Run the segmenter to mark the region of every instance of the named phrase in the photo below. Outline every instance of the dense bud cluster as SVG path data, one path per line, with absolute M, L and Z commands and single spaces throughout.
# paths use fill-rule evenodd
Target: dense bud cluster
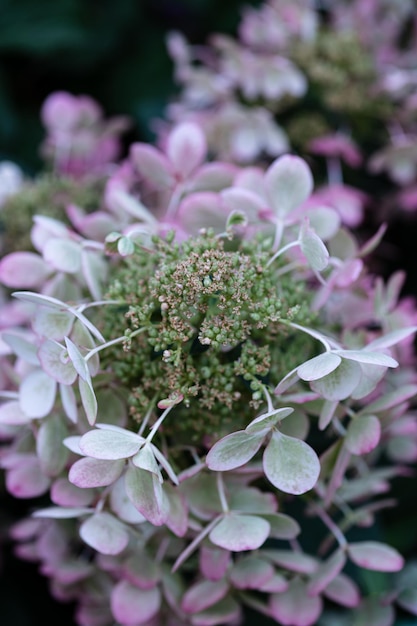
M 123 348 L 116 346 L 103 356 L 103 363 L 111 363 L 123 383 L 133 390 L 131 407 L 132 415 L 138 420 L 143 419 L 156 392 L 159 398 L 178 393 L 183 395 L 185 407 L 192 407 L 192 419 L 180 405 L 175 412 L 179 415 L 174 430 L 189 430 L 189 436 L 195 443 L 202 434 L 218 436 L 233 424 L 238 427 L 245 424 L 253 407 L 259 407 L 264 396 L 261 390 L 263 382 L 278 379 L 284 375 L 291 363 L 296 364 L 301 348 L 306 357 L 315 349 L 310 338 L 304 337 L 303 344 L 296 340 L 297 333 L 286 325 L 287 320 L 308 325 L 314 317 L 310 310 L 310 296 L 301 277 L 279 276 L 279 263 L 268 265 L 270 241 L 261 237 L 248 241 L 238 238 L 221 238 L 207 231 L 178 245 L 170 235 L 166 240 L 155 237 L 151 251 L 138 247 L 115 272 L 108 294 L 109 298 L 121 303 L 117 310 L 109 309 L 103 331 L 105 335 L 116 328 L 127 337 Z M 119 318 L 122 305 L 126 308 L 124 320 Z M 131 333 L 140 330 L 145 331 L 130 339 Z

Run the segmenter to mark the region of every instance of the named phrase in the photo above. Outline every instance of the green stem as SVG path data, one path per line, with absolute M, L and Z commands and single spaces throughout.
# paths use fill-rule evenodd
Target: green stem
M 229 508 L 226 497 L 225 492 L 222 472 L 218 472 L 216 478 L 218 493 L 222 508 L 222 510 L 225 514 L 229 512 Z
M 133 337 L 146 330 L 145 326 L 132 332 L 129 337 L 123 336 L 117 338 L 95 347 L 86 355 L 85 359 L 86 363 L 89 359 L 100 351 L 106 348 L 129 340 Z
M 150 443 L 158 430 L 160 426 L 165 419 L 166 417 L 175 405 L 172 405 L 165 409 L 164 411 L 155 423 L 146 438 L 145 443 Z
M 271 257 L 265 267 L 269 267 L 270 264 L 280 256 L 288 250 L 294 247 L 299 246 L 299 242 L 298 240 L 289 243 L 279 250 Z

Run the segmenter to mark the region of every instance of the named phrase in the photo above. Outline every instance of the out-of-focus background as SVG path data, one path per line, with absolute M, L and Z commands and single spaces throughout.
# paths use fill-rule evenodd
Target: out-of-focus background
M 175 93 L 176 88 L 172 76 L 172 64 L 166 51 L 166 34 L 173 29 L 184 33 L 190 41 L 204 43 L 209 33 L 216 31 L 234 33 L 240 18 L 242 5 L 260 5 L 258 0 L 178 0 L 0 0 L 0 160 L 9 159 L 17 162 L 28 172 L 35 171 L 40 165 L 38 147 L 43 135 L 39 114 L 42 102 L 52 91 L 63 90 L 76 94 L 88 94 L 100 103 L 106 115 L 121 114 L 130 116 L 135 124 L 131 132 L 143 140 L 151 140 L 150 119 L 162 115 L 168 99 Z

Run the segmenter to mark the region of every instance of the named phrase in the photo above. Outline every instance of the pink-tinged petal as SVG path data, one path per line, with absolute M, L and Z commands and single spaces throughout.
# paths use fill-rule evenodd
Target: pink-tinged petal
M 125 487 L 123 475 L 118 481 L 116 481 L 112 487 L 110 494 L 110 505 L 113 512 L 116 513 L 118 518 L 130 524 L 138 524 L 146 521 L 145 517 L 137 510 L 129 499 Z
M 264 492 L 254 487 L 234 485 L 228 496 L 229 504 L 231 510 L 238 511 L 242 513 L 250 513 L 263 515 L 273 514 L 277 511 L 278 505 L 275 494 L 270 492 Z
M 101 487 L 111 485 L 120 477 L 125 465 L 124 459 L 111 461 L 85 457 L 75 462 L 70 469 L 68 477 L 71 483 L 81 488 L 86 488 Z
M 333 372 L 340 364 L 342 360 L 341 357 L 331 352 L 325 352 L 307 361 L 297 368 L 297 373 L 300 378 L 305 381 L 311 381 L 319 379 Z
M 81 439 L 81 435 L 75 435 L 67 437 L 63 440 L 63 444 L 71 451 L 75 454 L 83 456 L 83 453 L 79 447 L 79 443 Z
M 356 281 L 359 277 L 361 273 L 364 266 L 362 259 L 352 259 L 346 261 L 342 266 L 335 271 L 334 276 L 334 281 L 336 286 L 343 289 L 347 287 Z
M 153 473 L 158 478 L 159 482 L 163 483 L 162 475 L 158 464 L 152 449 L 152 444 L 146 442 L 140 449 L 132 458 L 132 464 L 139 468 Z
M 15 523 L 10 527 L 9 532 L 10 537 L 16 541 L 28 541 L 34 539 L 38 536 L 42 529 L 43 525 L 42 521 L 33 517 L 32 517 L 22 519 Z
M 34 498 L 46 493 L 49 488 L 50 483 L 50 479 L 42 472 L 39 461 L 35 455 L 23 455 L 19 455 L 18 462 L 6 472 L 6 479 L 5 479 L 7 491 L 17 498 Z
M 324 206 L 319 206 L 319 207 L 312 205 L 307 214 L 311 225 L 317 234 L 322 240 L 326 240 L 330 239 L 336 235 L 340 227 L 341 221 L 339 216 L 333 208 Z
M 346 359 L 355 361 L 363 364 L 397 368 L 399 362 L 384 353 L 369 350 L 369 344 L 366 349 L 358 350 L 336 350 L 335 353 Z
M 187 178 L 204 160 L 207 150 L 207 144 L 204 134 L 199 126 L 192 122 L 183 122 L 175 127 L 168 136 L 166 149 L 167 155 L 174 167 L 176 172 L 180 174 L 182 178 Z
M 258 589 L 272 579 L 275 573 L 274 567 L 268 562 L 256 556 L 252 555 L 248 557 L 240 559 L 232 568 L 229 575 L 231 582 L 236 589 Z
M 2 424 L 18 426 L 26 424 L 30 422 L 31 418 L 26 415 L 22 410 L 18 401 L 12 400 L 13 401 L 6 402 L 0 406 L 0 424 Z
M 289 407 L 283 407 L 285 408 L 275 409 L 266 413 L 262 414 L 250 422 L 248 426 L 245 428 L 245 432 L 249 434 L 253 434 L 261 432 L 265 430 L 271 430 L 279 422 L 284 419 L 294 411 L 294 409 Z
M 131 584 L 127 581 L 120 581 L 115 586 L 112 591 L 110 600 L 111 604 L 111 608 L 114 618 L 123 626 L 137 626 L 147 622 L 158 613 L 161 602 L 161 595 L 158 587 L 148 590 L 141 590 Z
M 292 540 L 301 532 L 298 522 L 288 515 L 280 513 L 262 513 L 261 516 L 271 525 L 270 536 L 272 538 Z
M 350 422 L 345 437 L 345 444 L 347 448 L 352 454 L 361 455 L 371 452 L 379 443 L 381 434 L 381 425 L 379 419 L 374 415 L 363 415 L 365 416 L 360 416 Z
M 65 342 L 69 359 L 70 359 L 76 371 L 81 378 L 85 381 L 90 381 L 90 374 L 89 369 L 87 363 L 85 359 L 78 348 L 74 343 L 74 342 L 67 337 L 65 337 Z
M 225 162 L 213 162 L 211 163 L 203 164 L 195 174 L 187 187 L 193 192 L 202 191 L 219 191 L 231 186 L 238 169 L 235 165 Z
M 320 238 L 310 226 L 307 218 L 304 218 L 301 228 L 300 235 L 300 244 L 301 250 L 311 268 L 315 271 L 322 271 L 327 267 L 329 260 L 329 253 L 325 245 Z
M 40 306 L 36 312 L 33 324 L 33 329 L 37 334 L 52 340 L 60 340 L 69 335 L 73 326 L 74 320 L 74 315 L 67 311 L 59 311 Z
M 359 590 L 356 584 L 348 577 L 345 574 L 341 573 L 335 578 L 324 588 L 323 592 L 325 596 L 334 602 L 346 607 L 351 608 L 357 607 L 361 599 Z
M 296 156 L 288 155 L 284 155 L 273 162 L 269 167 L 265 175 L 265 186 L 270 204 L 279 218 L 284 218 L 291 212 L 307 200 L 313 188 L 313 178 L 310 169 L 304 160 Z
M 242 613 L 241 606 L 230 596 L 226 596 L 216 604 L 201 612 L 193 615 L 191 619 L 192 626 L 220 626 L 224 624 L 237 624 L 241 623 Z
M 69 452 L 67 448 L 63 446 L 63 440 L 68 434 L 66 426 L 64 422 L 64 418 L 59 415 L 51 415 L 44 419 L 41 424 L 37 435 L 36 444 L 36 450 L 42 470 L 48 476 L 54 477 L 61 473 L 65 466 L 68 458 Z
M 175 174 L 173 166 L 164 154 L 154 147 L 144 143 L 134 143 L 130 149 L 130 156 L 135 168 L 145 182 L 150 183 L 158 190 L 169 189 L 175 185 Z
M 333 401 L 338 400 L 344 400 L 352 394 L 360 382 L 362 371 L 360 364 L 352 360 L 344 359 L 338 367 L 334 371 L 318 380 L 311 381 L 311 388 L 327 400 Z
M 51 378 L 43 371 L 38 369 L 33 371 L 27 376 L 24 379 L 20 386 L 19 393 L 19 401 L 22 411 L 32 418 L 42 418 L 49 414 L 54 405 L 57 385 L 56 381 Z
M 52 272 L 52 268 L 38 255 L 32 252 L 13 252 L 3 258 L 0 262 L 0 282 L 7 287 L 14 288 L 23 288 L 23 289 L 40 287 Z
M 413 384 L 404 384 L 399 388 L 389 392 L 378 398 L 366 407 L 366 413 L 375 413 L 382 412 L 402 404 L 417 394 L 417 385 Z
M 311 152 L 328 157 L 337 157 L 342 159 L 350 166 L 355 168 L 360 166 L 362 162 L 362 157 L 359 149 L 354 141 L 350 137 L 337 133 L 335 134 L 322 136 L 314 139 L 308 144 L 308 148 Z
M 201 228 L 211 227 L 217 233 L 224 232 L 229 212 L 223 204 L 222 200 L 220 195 L 213 192 L 196 192 L 185 197 L 179 205 L 177 217 L 178 221 L 182 228 L 190 234 L 197 234 Z
M 269 535 L 270 525 L 265 519 L 251 515 L 242 515 L 231 513 L 223 518 L 214 528 L 209 534 L 209 538 L 212 543 L 222 548 L 235 552 L 250 550 L 256 550 L 265 542 Z
M 64 384 L 59 384 L 60 397 L 65 414 L 72 423 L 77 423 L 78 417 L 78 412 L 77 401 L 75 393 L 72 387 Z
M 60 271 L 71 274 L 77 273 L 81 268 L 81 246 L 76 242 L 66 238 L 58 238 L 54 237 L 49 239 L 46 243 L 43 249 L 43 257 L 48 266 L 56 271 Z
M 99 459 L 108 460 L 126 459 L 137 453 L 143 442 L 143 439 L 131 432 L 126 430 L 115 430 L 114 429 L 98 429 L 90 431 L 83 435 L 80 441 L 80 448 L 83 454 Z
M 169 511 L 166 523 L 167 527 L 177 536 L 182 537 L 186 534 L 188 527 L 188 510 L 185 497 L 180 493 L 178 489 L 169 483 L 165 483 L 163 487 L 164 492 L 168 500 L 169 507 Z
M 81 269 L 82 273 L 93 299 L 100 300 L 102 297 L 102 284 L 107 276 L 107 270 L 108 268 L 104 259 L 95 252 L 84 249 L 81 254 Z
M 127 545 L 129 540 L 129 535 L 125 526 L 114 516 L 106 512 L 93 513 L 94 514 L 86 519 L 82 524 L 79 531 L 81 537 L 85 543 L 102 554 L 115 555 L 123 551 Z
M 187 613 L 197 613 L 206 609 L 225 597 L 229 590 L 229 583 L 225 580 L 214 581 L 204 580 L 196 583 L 190 587 L 184 595 L 181 604 L 181 609 Z
M 41 110 L 41 118 L 44 125 L 48 128 L 72 128 L 78 122 L 79 116 L 79 110 L 77 98 L 71 94 L 64 91 L 57 91 L 48 96 L 43 103 Z
M 82 581 L 94 574 L 94 567 L 92 564 L 86 563 L 80 560 L 75 560 L 70 562 L 60 563 L 59 566 L 53 569 L 53 579 L 64 585 L 72 585 Z
M 219 580 L 223 578 L 227 571 L 231 562 L 231 552 L 217 547 L 203 545 L 200 550 L 199 559 L 199 567 L 202 574 L 207 580 Z
M 66 357 L 66 351 L 63 347 L 51 340 L 47 340 L 43 342 L 38 351 L 38 355 L 43 371 L 50 377 L 56 381 L 64 385 L 69 385 L 73 384 L 77 377 L 77 373 L 72 362 Z
M 31 514 L 35 517 L 44 517 L 50 519 L 70 519 L 84 515 L 90 515 L 94 510 L 86 507 L 75 507 L 53 506 L 49 506 L 44 509 L 39 509 Z M 63 551 L 65 553 L 67 549 L 65 545 L 65 541 L 61 534 L 61 542 Z M 57 526 L 50 526 L 53 534 L 54 530 L 59 533 Z M 46 536 L 47 543 L 51 543 L 51 537 Z M 44 536 L 45 536 L 45 533 L 40 533 Z
M 90 380 L 86 381 L 79 377 L 78 381 L 78 385 L 82 404 L 88 423 L 92 426 L 95 424 L 97 413 L 98 408 L 94 390 L 92 384 Z
M 224 190 L 220 194 L 228 210 L 235 211 L 241 211 L 245 214 L 253 221 L 257 220 L 260 213 L 266 209 L 265 200 L 257 194 L 249 190 L 239 187 L 231 187 Z
M 322 611 L 322 601 L 320 596 L 308 597 L 305 583 L 299 579 L 294 579 L 284 593 L 271 595 L 269 607 L 272 617 L 279 623 L 286 626 L 313 626 L 317 621 Z
M 340 549 L 335 551 L 331 557 L 321 563 L 316 571 L 311 578 L 307 586 L 307 592 L 309 596 L 319 595 L 340 572 L 343 568 L 346 562 L 346 554 Z
M 348 547 L 348 555 L 355 564 L 367 569 L 385 572 L 395 572 L 401 570 L 404 565 L 404 559 L 396 549 L 386 544 L 374 541 L 362 541 L 360 542 L 350 543 Z
M 39 360 L 37 354 L 37 347 L 32 336 L 24 333 L 20 333 L 20 329 L 14 329 L 14 333 L 2 333 L 0 340 L 3 340 L 13 351 L 19 358 L 33 365 L 39 365 Z M 10 353 L 8 350 L 6 353 Z
M 308 491 L 313 488 L 317 481 L 320 473 L 320 462 L 315 452 L 308 444 L 301 440 L 288 436 L 276 431 L 272 436 L 264 452 L 263 459 L 263 466 L 265 475 L 272 484 L 282 491 L 295 495 L 299 495 Z
M 412 213 L 417 210 L 417 185 L 413 185 L 401 191 L 397 196 L 397 199 L 401 208 L 408 212 Z
M 38 548 L 36 543 L 25 543 L 16 546 L 14 550 L 15 555 L 20 559 L 26 561 L 37 563 L 39 563 L 39 557 Z
M 377 339 L 373 340 L 370 344 L 367 345 L 367 350 L 384 349 L 390 347 L 399 343 L 405 339 L 416 333 L 417 327 L 415 326 L 405 328 L 401 328 L 390 332 Z
M 145 470 L 140 470 L 134 467 L 129 467 L 125 475 L 125 484 L 126 492 L 131 502 L 142 515 L 150 522 L 156 526 L 160 526 L 166 523 L 169 513 L 169 502 L 157 477 L 152 473 Z
M 273 574 L 275 575 L 265 583 L 259 586 L 258 591 L 261 591 L 265 593 L 280 593 L 285 591 L 288 589 L 289 583 L 287 579 L 283 575 L 279 574 Z
M 359 225 L 363 219 L 364 207 L 367 197 L 364 193 L 356 188 L 343 184 L 333 184 L 322 188 L 315 192 L 309 202 L 310 206 L 314 200 L 316 205 L 320 203 L 331 207 L 336 210 L 340 217 L 341 221 L 349 227 L 354 227 Z
M 261 552 L 262 556 L 270 560 L 275 564 L 282 568 L 295 572 L 303 574 L 311 574 L 315 572 L 318 566 L 316 560 L 307 554 L 294 552 L 290 550 L 278 549 L 266 549 Z
M 100 605 L 85 605 L 79 604 L 75 610 L 75 619 L 77 624 L 91 626 L 105 626 L 113 621 L 113 618 L 107 606 Z
M 92 503 L 96 495 L 96 491 L 93 489 L 82 489 L 71 483 L 69 481 L 66 477 L 60 477 L 53 482 L 50 491 L 51 501 L 58 506 L 65 507 L 87 507 Z
M 156 588 L 161 579 L 161 566 L 145 552 L 141 552 L 139 559 L 137 554 L 133 554 L 123 565 L 123 577 L 138 588 L 143 590 Z
M 91 214 L 85 215 L 79 208 L 74 205 L 69 205 L 66 209 L 67 215 L 75 227 L 84 237 L 98 241 L 103 241 L 108 233 L 117 230 L 119 224 L 112 215 L 103 211 L 96 211 Z
M 260 448 L 263 442 L 264 436 L 263 432 L 250 435 L 244 431 L 237 431 L 226 436 L 220 440 L 211 448 L 206 457 L 206 463 L 209 469 L 216 471 L 225 471 L 237 468 L 247 463 L 256 453 Z

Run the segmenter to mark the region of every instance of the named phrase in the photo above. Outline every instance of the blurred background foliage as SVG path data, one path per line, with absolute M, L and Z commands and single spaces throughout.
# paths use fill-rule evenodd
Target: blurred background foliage
M 152 134 L 148 120 L 162 115 L 167 102 L 177 89 L 172 77 L 172 65 L 166 50 L 166 35 L 171 30 L 179 30 L 194 42 L 204 42 L 210 32 L 235 32 L 241 14 L 242 0 L 104 0 L 0 0 L 0 160 L 7 159 L 17 162 L 29 175 L 41 167 L 38 148 L 44 133 L 39 118 L 40 107 L 47 95 L 56 90 L 65 90 L 75 94 L 87 94 L 99 101 L 106 115 L 123 114 L 131 116 L 134 126 L 132 132 L 138 140 L 152 140 Z M 260 5 L 258 0 L 245 0 L 245 5 Z

